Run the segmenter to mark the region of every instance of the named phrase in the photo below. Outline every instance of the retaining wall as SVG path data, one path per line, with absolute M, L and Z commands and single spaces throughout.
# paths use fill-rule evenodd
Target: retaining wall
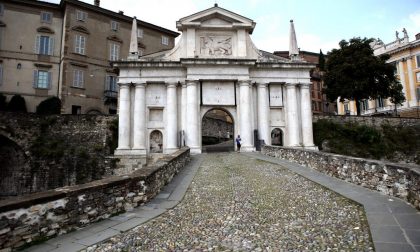
M 58 235 L 67 233 L 89 224 L 132 209 L 147 202 L 159 193 L 162 187 L 168 183 L 190 159 L 190 149 L 184 148 L 166 157 L 152 166 L 143 167 L 129 175 L 121 176 L 114 176 L 84 184 L 59 188 L 43 192 L 28 195 L 15 199 L 0 201 L 0 250 L 4 248 L 17 248 L 29 243 L 47 239 Z

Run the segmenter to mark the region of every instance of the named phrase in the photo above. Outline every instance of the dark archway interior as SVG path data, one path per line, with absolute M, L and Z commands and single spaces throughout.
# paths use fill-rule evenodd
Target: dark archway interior
M 220 109 L 212 109 L 205 114 L 202 120 L 202 152 L 221 152 L 234 151 L 234 124 L 232 116 L 224 110 Z
M 26 158 L 24 152 L 16 143 L 4 136 L 0 135 L 0 199 L 3 199 L 12 196 L 18 195 L 23 193 L 22 190 L 24 188 L 24 182 L 26 162 Z
M 163 151 L 163 137 L 162 133 L 158 130 L 155 130 L 151 132 L 150 137 L 150 153 L 162 153 Z
M 275 146 L 283 146 L 283 133 L 281 129 L 277 128 L 276 128 L 272 130 L 271 135 L 271 144 Z

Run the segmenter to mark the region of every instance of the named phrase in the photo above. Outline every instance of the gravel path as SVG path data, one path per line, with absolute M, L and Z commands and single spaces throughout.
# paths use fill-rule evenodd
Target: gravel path
M 227 154 L 207 154 L 184 199 L 179 205 L 159 217 L 107 241 L 89 248 L 87 251 L 210 251 L 349 251 L 374 251 L 365 214 L 361 206 L 280 166 L 234 153 Z

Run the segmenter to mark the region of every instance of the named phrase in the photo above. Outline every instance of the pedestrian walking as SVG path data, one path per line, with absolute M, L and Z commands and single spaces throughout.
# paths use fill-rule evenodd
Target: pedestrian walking
M 240 152 L 241 144 L 241 139 L 239 134 L 237 138 L 236 137 L 237 151 Z

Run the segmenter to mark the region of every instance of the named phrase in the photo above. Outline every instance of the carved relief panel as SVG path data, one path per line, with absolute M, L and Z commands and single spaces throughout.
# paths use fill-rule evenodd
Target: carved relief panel
M 232 37 L 228 36 L 204 35 L 206 36 L 200 36 L 200 55 L 207 56 L 228 56 L 232 55 Z

